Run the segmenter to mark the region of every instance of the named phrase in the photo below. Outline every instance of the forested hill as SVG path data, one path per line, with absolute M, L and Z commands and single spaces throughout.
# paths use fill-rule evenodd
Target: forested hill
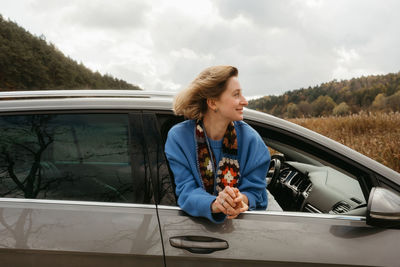
M 52 44 L 47 43 L 44 37 L 36 37 L 15 23 L 4 19 L 0 14 L 0 91 L 19 90 L 65 89 L 128 89 L 141 90 L 138 86 L 133 85 L 109 75 L 102 75 L 98 72 L 94 72 L 83 65 L 66 56 Z
M 365 77 L 355 78 L 348 80 L 327 82 L 320 85 L 287 92 L 279 96 L 267 96 L 249 101 L 249 108 L 255 109 L 281 117 L 289 118 L 300 117 L 311 117 L 335 115 L 340 116 L 355 113 L 362 111 L 381 111 L 385 112 L 396 111 L 400 111 L 400 72 L 383 75 L 373 75 Z

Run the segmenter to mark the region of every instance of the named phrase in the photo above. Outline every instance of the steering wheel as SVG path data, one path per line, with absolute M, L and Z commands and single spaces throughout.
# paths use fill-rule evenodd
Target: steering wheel
M 266 177 L 267 183 L 269 188 L 273 188 L 276 187 L 280 171 L 281 167 L 281 164 L 284 160 L 284 156 L 282 155 L 272 155 L 271 158 L 269 169 Z

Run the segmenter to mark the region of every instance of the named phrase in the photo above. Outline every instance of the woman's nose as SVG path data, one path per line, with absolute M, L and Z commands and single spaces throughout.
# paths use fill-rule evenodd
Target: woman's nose
M 247 106 L 248 104 L 248 102 L 244 96 L 240 97 L 242 98 L 240 104 L 244 106 Z

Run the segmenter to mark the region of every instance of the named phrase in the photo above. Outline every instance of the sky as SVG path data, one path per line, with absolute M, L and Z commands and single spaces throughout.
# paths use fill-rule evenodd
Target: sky
M 184 89 L 204 68 L 214 65 L 233 65 L 239 69 L 239 79 L 245 96 L 252 98 L 268 95 L 279 95 L 287 91 L 318 85 L 325 82 L 369 75 L 396 73 L 400 71 L 400 1 L 396 0 L 199 0 L 84 0 L 0 0 L 0 15 L 15 22 L 37 36 L 44 35 L 47 41 L 52 43 L 66 55 L 93 70 L 119 78 L 148 90 L 175 92 Z

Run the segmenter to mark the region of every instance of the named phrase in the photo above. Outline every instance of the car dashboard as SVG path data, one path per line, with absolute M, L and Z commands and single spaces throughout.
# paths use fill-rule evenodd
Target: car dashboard
M 343 214 L 356 215 L 365 215 L 366 204 L 359 184 L 357 180 L 328 166 L 316 166 L 309 164 L 292 161 L 284 161 L 279 163 L 279 170 L 275 169 L 277 176 L 274 183 L 269 188 L 281 206 L 283 210 L 296 211 L 300 211 L 316 213 Z M 275 168 L 278 164 L 274 163 Z

